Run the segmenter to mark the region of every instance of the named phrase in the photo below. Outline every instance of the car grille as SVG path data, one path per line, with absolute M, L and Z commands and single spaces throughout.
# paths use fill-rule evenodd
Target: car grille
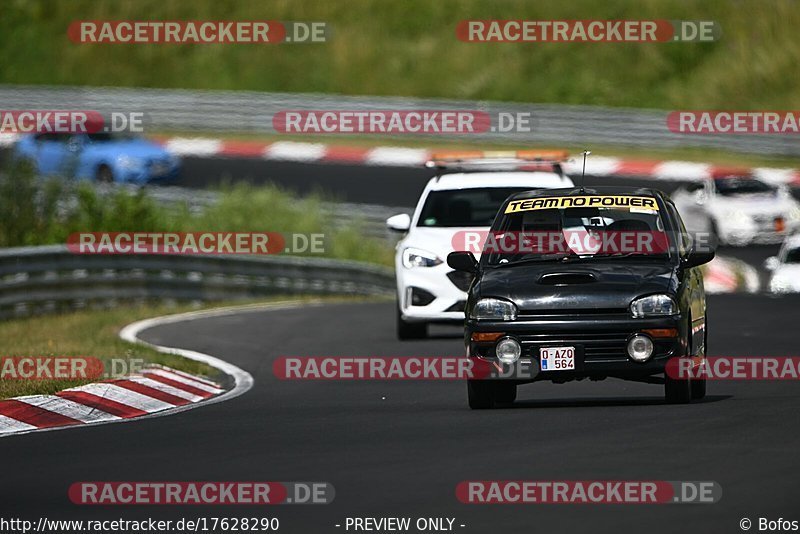
M 523 346 L 523 353 L 532 358 L 538 358 L 540 346 L 582 346 L 584 350 L 584 361 L 601 360 L 622 360 L 627 359 L 626 348 L 629 332 L 614 331 L 614 332 L 571 333 L 549 334 L 530 334 L 520 335 L 519 339 Z
M 624 308 L 590 308 L 586 309 L 553 309 L 521 310 L 518 315 L 519 320 L 531 320 L 549 318 L 567 318 L 593 316 L 619 316 L 628 317 L 630 313 L 628 309 Z
M 473 275 L 470 273 L 458 271 L 450 271 L 446 275 L 451 282 L 460 290 L 466 292 L 469 288 L 473 279 Z

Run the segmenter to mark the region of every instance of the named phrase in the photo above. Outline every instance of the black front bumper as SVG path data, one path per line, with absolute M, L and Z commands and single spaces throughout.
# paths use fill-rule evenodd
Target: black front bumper
M 496 363 L 495 342 L 477 342 L 471 340 L 473 333 L 494 332 L 516 339 L 522 347 L 522 356 L 512 369 L 506 365 L 502 375 L 518 379 L 521 383 L 539 380 L 550 380 L 558 382 L 587 378 L 600 379 L 611 377 L 636 380 L 663 373 L 667 362 L 670 358 L 687 354 L 688 342 L 687 322 L 681 315 L 644 319 L 633 319 L 627 313 L 592 317 L 574 316 L 535 318 L 521 316 L 518 320 L 505 322 L 466 321 L 465 338 L 468 357 Z M 654 345 L 653 355 L 645 362 L 635 362 L 627 355 L 627 345 L 629 338 L 648 329 L 675 329 L 678 336 L 663 338 L 650 336 Z M 561 347 L 570 346 L 575 348 L 575 369 L 566 371 L 541 371 L 539 364 L 539 349 L 543 347 Z

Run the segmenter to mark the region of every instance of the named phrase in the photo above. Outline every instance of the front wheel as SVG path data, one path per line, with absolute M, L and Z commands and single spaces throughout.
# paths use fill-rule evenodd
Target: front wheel
M 692 385 L 689 379 L 675 379 L 668 376 L 665 377 L 665 399 L 668 404 L 682 404 L 689 403 L 692 397 Z
M 469 407 L 472 409 L 491 409 L 504 404 L 512 404 L 516 399 L 517 385 L 513 383 L 507 383 L 500 380 L 467 380 L 467 387 Z
M 397 309 L 396 322 L 396 333 L 399 340 L 423 339 L 427 337 L 428 327 L 427 323 L 414 323 L 405 321 L 402 317 L 402 315 L 399 309 Z
M 105 165 L 101 165 L 98 169 L 96 173 L 96 181 L 100 183 L 113 183 L 114 181 L 113 171 L 109 166 Z

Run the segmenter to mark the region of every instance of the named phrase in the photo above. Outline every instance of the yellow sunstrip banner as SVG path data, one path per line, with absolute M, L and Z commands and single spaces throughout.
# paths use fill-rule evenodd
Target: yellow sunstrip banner
M 505 210 L 505 214 L 526 211 L 549 209 L 558 209 L 580 207 L 590 207 L 635 210 L 659 210 L 655 197 L 625 195 L 621 196 L 599 195 L 589 196 L 543 197 L 514 201 L 510 202 Z

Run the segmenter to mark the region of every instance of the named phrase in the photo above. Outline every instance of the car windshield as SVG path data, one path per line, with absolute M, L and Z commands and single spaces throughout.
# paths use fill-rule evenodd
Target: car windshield
M 727 177 L 715 179 L 714 182 L 716 191 L 719 195 L 726 196 L 773 193 L 778 190 L 775 187 L 756 179 L 748 177 Z
M 800 248 L 795 248 L 793 249 L 789 249 L 785 254 L 784 258 L 783 263 L 787 263 L 794 264 L 800 263 Z
M 488 265 L 499 266 L 521 262 L 542 261 L 560 261 L 635 256 L 661 259 L 669 257 L 671 247 L 656 200 L 652 197 L 616 196 L 548 197 L 508 203 L 505 217 L 489 232 L 483 250 Z M 561 201 L 566 205 L 581 198 L 586 199 L 585 206 L 596 204 L 598 207 L 550 207 Z M 531 203 L 543 201 L 538 206 Z
M 428 196 L 420 214 L 417 226 L 422 227 L 490 227 L 499 208 L 507 198 L 513 194 L 530 189 L 529 187 L 487 187 L 466 189 L 432 191 Z

